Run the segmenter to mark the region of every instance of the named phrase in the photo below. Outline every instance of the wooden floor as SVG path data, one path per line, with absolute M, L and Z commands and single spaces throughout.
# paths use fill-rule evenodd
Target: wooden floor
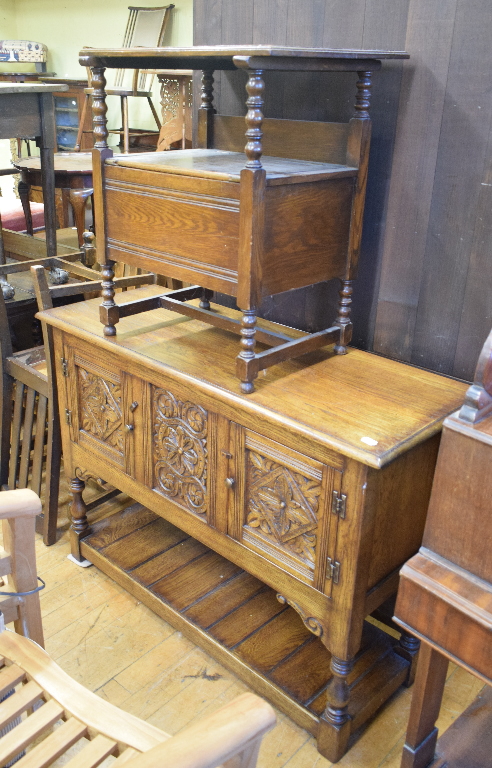
M 47 549 L 37 537 L 38 572 L 46 582 L 46 589 L 40 593 L 47 651 L 71 676 L 107 700 L 171 733 L 175 733 L 197 718 L 212 711 L 246 690 L 246 685 L 94 567 L 81 568 L 67 560 L 69 549 L 66 518 L 68 497 L 61 498 L 60 517 L 60 538 L 54 546 Z M 344 768 L 398 768 L 408 714 L 411 690 L 404 690 L 397 693 L 368 727 L 362 737 L 337 765 Z M 277 727 L 265 737 L 259 760 L 259 768 L 328 768 L 331 764 L 317 753 L 314 739 L 280 712 Z M 468 705 L 483 685 L 472 676 L 451 664 L 439 726 L 444 730 Z

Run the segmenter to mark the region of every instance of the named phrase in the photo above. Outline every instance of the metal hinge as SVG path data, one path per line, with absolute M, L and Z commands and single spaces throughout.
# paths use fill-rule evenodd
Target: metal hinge
M 336 561 L 332 561 L 332 559 L 328 557 L 327 559 L 328 563 L 328 569 L 326 578 L 333 581 L 334 584 L 338 584 L 340 576 L 340 562 Z
M 66 422 L 70 427 L 72 424 L 72 414 L 71 410 L 67 409 L 65 409 L 65 418 Z
M 337 515 L 344 520 L 346 516 L 346 494 L 342 494 L 335 490 L 334 490 L 332 494 L 332 513 Z
M 68 360 L 62 356 L 61 361 L 62 372 L 65 377 L 69 376 L 68 375 Z

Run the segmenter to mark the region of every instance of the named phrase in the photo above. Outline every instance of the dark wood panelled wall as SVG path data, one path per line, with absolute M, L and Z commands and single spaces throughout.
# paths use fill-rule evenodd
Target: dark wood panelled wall
M 195 0 L 194 43 L 199 44 L 266 44 L 407 50 L 412 58 L 404 64 L 389 62 L 373 77 L 373 136 L 363 240 L 358 281 L 354 293 L 354 343 L 358 346 L 457 377 L 471 379 L 480 350 L 492 324 L 492 57 L 489 50 L 492 31 L 492 3 L 488 0 Z M 280 74 L 266 75 L 266 116 L 297 119 L 347 120 L 353 107 L 339 75 L 308 73 L 286 78 Z M 335 316 L 336 285 L 320 285 L 268 299 L 262 308 L 262 315 L 312 331 L 326 326 Z M 224 114 L 244 114 L 244 74 L 239 72 L 217 74 L 216 107 Z M 355 75 L 345 75 L 353 84 L 355 94 Z

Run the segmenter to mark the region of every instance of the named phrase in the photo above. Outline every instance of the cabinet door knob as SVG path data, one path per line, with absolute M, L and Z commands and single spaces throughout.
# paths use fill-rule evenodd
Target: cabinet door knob
M 225 484 L 228 488 L 233 489 L 235 486 L 235 479 L 230 477 L 227 477 L 225 480 Z
M 134 425 L 132 424 L 125 424 L 125 430 L 130 433 L 134 431 Z

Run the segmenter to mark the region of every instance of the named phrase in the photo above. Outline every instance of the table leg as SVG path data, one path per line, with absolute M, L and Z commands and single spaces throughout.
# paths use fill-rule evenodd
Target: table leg
M 80 550 L 80 539 L 89 532 L 89 527 L 87 517 L 87 507 L 82 495 L 85 488 L 85 482 L 76 476 L 71 479 L 69 487 L 73 498 L 70 511 L 72 521 L 70 529 L 71 551 L 73 557 L 79 561 L 83 560 Z
M 317 741 L 318 751 L 332 762 L 337 762 L 346 752 L 351 729 L 351 720 L 348 711 L 350 692 L 347 679 L 354 666 L 354 659 L 342 659 L 332 656 L 330 665 L 333 676 L 328 689 L 328 704 L 325 711 L 320 719 Z
M 2 292 L 4 300 L 12 299 L 15 294 L 15 290 L 12 285 L 8 282 L 6 276 L 1 274 L 0 279 L 0 285 Z M 6 263 L 4 246 L 2 224 L 0 216 L 0 265 L 4 265 Z M 8 324 L 6 327 L 8 328 Z
M 85 212 L 87 199 L 93 194 L 93 189 L 89 188 L 84 188 L 80 189 L 71 189 L 69 195 L 69 199 L 74 215 L 74 221 L 77 231 L 79 246 L 83 246 L 83 233 L 85 230 Z
M 54 171 L 54 153 L 56 145 L 56 139 L 54 113 L 54 101 L 52 93 L 39 95 L 41 119 L 40 154 L 44 208 L 47 257 L 56 257 L 57 253 L 56 234 L 55 182 Z
M 31 212 L 30 208 L 29 193 L 29 184 L 22 177 L 18 184 L 18 189 L 19 195 L 23 209 L 24 214 L 26 223 L 26 230 L 28 235 L 33 236 L 33 225 Z
M 435 723 L 439 714 L 448 666 L 448 659 L 423 641 L 420 650 L 412 698 L 408 729 L 402 757 L 401 768 L 425 768 L 433 758 L 438 732 Z

